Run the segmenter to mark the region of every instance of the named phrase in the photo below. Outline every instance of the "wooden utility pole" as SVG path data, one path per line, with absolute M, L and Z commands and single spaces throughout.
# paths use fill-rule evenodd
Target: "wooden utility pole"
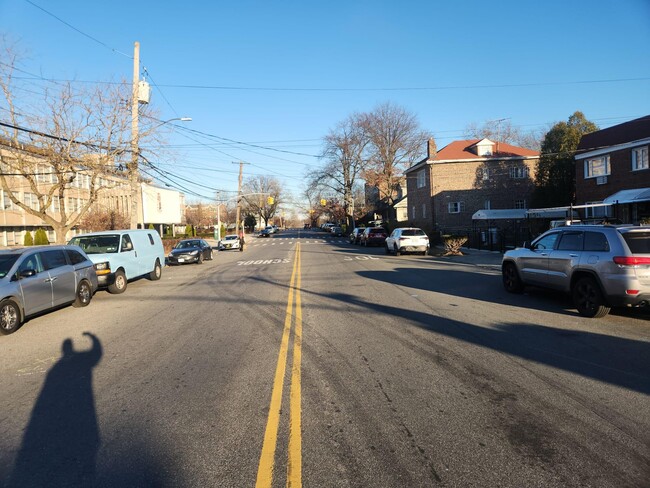
M 139 79 L 139 51 L 140 45 L 136 40 L 134 47 L 134 52 L 132 98 L 132 104 L 131 108 L 132 114 L 131 139 L 131 161 L 129 169 L 129 176 L 131 191 L 131 204 L 130 227 L 135 230 L 140 222 L 139 220 L 141 202 L 140 201 L 140 192 L 138 162 L 139 158 L 139 131 L 138 127 L 139 119 L 139 95 L 138 91 Z
M 232 164 L 239 164 L 240 168 L 239 169 L 239 173 L 238 194 L 236 212 L 236 232 L 239 236 L 240 227 L 241 207 L 241 194 L 242 190 L 243 172 L 243 165 L 247 163 L 241 162 Z

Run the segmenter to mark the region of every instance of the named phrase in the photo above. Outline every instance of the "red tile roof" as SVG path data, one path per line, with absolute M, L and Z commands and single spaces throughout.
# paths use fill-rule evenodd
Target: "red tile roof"
M 493 154 L 489 156 L 479 156 L 472 151 L 472 147 L 483 139 L 474 139 L 472 140 L 464 140 L 454 141 L 437 152 L 432 161 L 437 162 L 460 160 L 485 159 L 486 158 L 495 159 L 507 157 L 532 157 L 539 156 L 539 152 L 537 151 L 510 145 L 502 142 L 495 142 L 493 149 Z

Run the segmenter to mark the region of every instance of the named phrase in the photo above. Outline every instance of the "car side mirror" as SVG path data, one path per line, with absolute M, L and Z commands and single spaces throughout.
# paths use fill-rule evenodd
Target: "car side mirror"
M 530 242 L 526 241 L 523 244 L 523 248 L 530 249 L 531 249 L 532 246 L 531 246 Z
M 21 270 L 18 274 L 18 278 L 21 279 L 30 277 L 35 275 L 36 274 L 36 270 L 32 269 L 23 269 L 25 270 Z

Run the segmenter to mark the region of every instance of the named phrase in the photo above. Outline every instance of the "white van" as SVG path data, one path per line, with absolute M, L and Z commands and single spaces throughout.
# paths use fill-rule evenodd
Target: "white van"
M 155 230 L 112 230 L 78 235 L 70 240 L 70 244 L 80 246 L 94 264 L 100 287 L 107 287 L 109 292 L 115 294 L 123 293 L 126 289 L 128 281 L 141 276 L 147 276 L 151 281 L 160 280 L 162 273 L 162 268 L 165 262 L 165 254 L 161 238 Z

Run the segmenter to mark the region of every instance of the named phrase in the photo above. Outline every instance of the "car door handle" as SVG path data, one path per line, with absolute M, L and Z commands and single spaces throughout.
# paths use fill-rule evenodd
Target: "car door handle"
M 52 278 L 48 278 L 44 280 L 44 282 L 48 282 L 50 283 L 56 280 L 58 278 L 56 277 L 50 277 Z
M 577 257 L 580 255 L 572 253 L 568 255 L 571 257 Z

